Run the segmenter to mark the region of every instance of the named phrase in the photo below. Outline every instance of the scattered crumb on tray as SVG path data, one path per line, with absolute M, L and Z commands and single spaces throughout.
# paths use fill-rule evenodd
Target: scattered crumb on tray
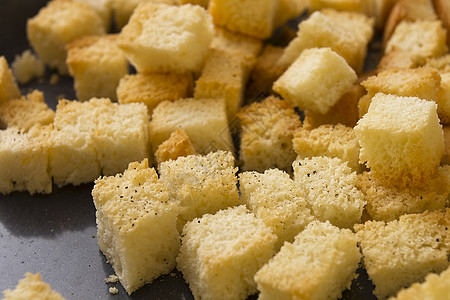
M 117 294 L 118 293 L 118 289 L 115 287 L 110 287 L 109 290 L 110 293 L 113 294 Z
M 107 278 L 105 278 L 105 282 L 108 283 L 114 283 L 118 282 L 118 276 L 117 276 L 113 274 L 111 275 Z
M 58 75 L 59 74 L 52 74 L 49 80 L 50 84 L 54 85 L 58 83 L 60 78 Z

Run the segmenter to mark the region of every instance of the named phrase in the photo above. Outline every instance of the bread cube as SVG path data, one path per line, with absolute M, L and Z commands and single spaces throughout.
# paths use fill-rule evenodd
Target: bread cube
M 397 25 L 386 45 L 385 52 L 388 53 L 395 49 L 399 49 L 410 52 L 419 57 L 423 65 L 426 59 L 427 58 L 440 56 L 446 54 L 448 50 L 446 43 L 446 31 L 443 27 L 441 21 L 437 20 L 433 21 L 420 20 L 416 21 L 408 21 L 404 20 Z
M 301 109 L 305 109 L 324 114 L 352 87 L 357 78 L 356 74 L 343 58 L 329 48 L 313 48 L 304 50 L 302 53 L 280 78 L 273 84 L 273 89 L 287 100 L 297 106 Z
M 7 289 L 3 293 L 5 298 L 2 299 L 7 300 L 32 299 L 60 300 L 64 300 L 64 298 L 58 293 L 52 289 L 50 285 L 42 281 L 40 273 L 34 274 L 27 272 L 24 278 L 20 279 L 18 284 L 14 290 Z
M 327 222 L 314 221 L 307 226 L 305 230 L 296 236 L 294 243 L 286 243 L 276 255 L 256 273 L 255 278 L 260 292 L 259 299 L 263 300 L 274 299 L 338 299 L 341 295 L 342 291 L 350 287 L 352 279 L 356 277 L 355 273 L 361 258 L 356 236 L 349 229 L 340 229 Z
M 276 169 L 270 169 L 263 173 L 253 172 L 243 172 L 239 174 L 239 183 L 241 198 L 250 210 L 269 227 L 278 238 L 275 248 L 277 250 L 281 248 L 285 241 L 289 242 L 293 242 L 296 235 L 302 231 L 310 222 L 314 220 L 310 207 L 300 189 L 295 186 L 294 182 L 286 172 Z
M 103 22 L 101 18 L 96 11 L 91 8 L 88 4 L 74 1 L 49 1 L 45 7 L 41 9 L 37 15 L 27 21 L 27 37 L 32 47 L 45 64 L 52 68 L 57 69 L 60 74 L 68 74 L 68 69 L 66 63 L 66 54 L 65 46 L 72 41 L 83 36 L 90 35 L 100 35 L 105 34 L 105 30 Z
M 423 186 L 429 179 L 443 155 L 444 145 L 443 133 L 436 110 L 436 106 L 434 102 L 420 99 L 416 97 L 403 97 L 378 93 L 373 97 L 368 111 L 354 129 L 361 147 L 360 156 L 360 162 L 365 163 L 374 176 L 389 184 L 404 186 Z
M 300 16 L 310 5 L 310 1 L 300 0 L 280 0 L 275 14 L 274 23 L 274 29 L 278 28 L 283 25 L 285 25 L 288 21 L 296 18 Z
M 143 102 L 147 107 L 149 115 L 151 116 L 154 109 L 159 103 L 165 100 L 177 100 L 191 96 L 193 82 L 191 73 L 180 74 L 172 73 L 152 73 L 142 74 L 137 74 L 125 75 L 120 81 L 116 91 L 118 100 L 119 103 L 123 104 L 137 102 Z
M 0 56 L 0 103 L 2 103 L 12 99 L 20 98 L 21 94 L 18 87 L 17 83 L 16 83 L 13 75 L 4 56 Z
M 169 196 L 180 208 L 178 226 L 180 232 L 185 223 L 208 213 L 212 214 L 218 211 L 241 203 L 239 197 L 237 186 L 237 178 L 235 175 L 238 169 L 234 167 L 234 157 L 230 152 L 220 151 L 210 153 L 205 156 L 201 155 L 190 155 L 186 157 L 179 157 L 175 160 L 171 160 L 164 162 L 159 165 L 160 176 L 161 180 L 169 190 Z
M 413 283 L 410 287 L 402 289 L 395 297 L 389 299 L 392 300 L 415 300 L 428 299 L 433 300 L 444 299 L 450 295 L 450 268 L 448 268 L 438 275 L 433 273 L 431 273 L 425 277 L 425 281 L 422 283 Z
M 10 127 L 4 130 L 0 130 L 0 168 L 3 172 L 0 172 L 0 194 L 7 194 L 16 191 L 27 191 L 31 194 L 40 193 L 47 194 L 52 192 L 52 179 L 48 172 L 49 151 L 50 147 L 49 140 L 50 128 L 37 125 L 26 132 L 24 132 L 14 127 Z
M 119 36 L 119 45 L 128 59 L 140 73 L 151 72 L 171 72 L 178 73 L 195 72 L 201 70 L 205 55 L 208 53 L 214 30 L 211 18 L 202 7 L 195 5 L 174 6 L 147 2 L 139 5 L 134 12 L 128 23 L 122 30 Z
M 78 100 L 85 101 L 95 97 L 104 97 L 109 98 L 114 101 L 117 101 L 116 92 L 120 79 L 128 73 L 128 62 L 117 45 L 117 35 L 107 35 L 103 36 L 89 36 L 78 39 L 68 44 L 66 48 L 68 52 L 66 62 L 69 68 L 70 73 L 74 79 L 74 87 Z
M 247 57 L 251 59 L 255 57 L 260 53 L 262 46 L 262 42 L 260 39 L 252 37 L 247 35 L 234 32 L 228 30 L 224 28 L 215 26 L 215 33 L 210 46 L 212 50 L 213 49 L 227 52 L 236 53 L 240 53 L 241 56 Z
M 172 133 L 168 139 L 159 145 L 155 154 L 157 165 L 165 161 L 171 160 L 175 160 L 181 156 L 185 156 L 197 154 L 189 138 L 186 133 L 183 129 L 178 129 Z
M 160 275 L 169 273 L 175 266 L 175 261 L 180 245 L 180 237 L 176 227 L 177 213 L 177 206 L 169 200 L 169 194 L 166 188 L 159 180 L 156 171 L 148 166 L 148 160 L 144 158 L 143 162 L 132 162 L 124 173 L 109 177 L 102 177 L 96 180 L 92 193 L 93 198 L 96 209 L 97 235 L 100 249 L 114 269 L 126 291 L 130 294 L 143 285 L 151 282 Z
M 321 156 L 294 161 L 293 166 L 295 183 L 306 195 L 306 199 L 311 206 L 314 216 L 319 220 L 324 222 L 328 221 L 335 226 L 342 228 L 350 228 L 361 220 L 364 207 L 366 203 L 363 193 L 356 188 L 357 180 L 357 174 L 344 162 L 338 158 L 333 158 Z
M 254 61 L 249 62 L 239 53 L 232 53 L 219 50 L 212 50 L 201 73 L 201 75 L 196 82 L 194 92 L 194 98 L 200 99 L 204 98 L 225 99 L 227 112 L 227 117 L 230 123 L 234 120 L 235 116 L 243 101 L 244 91 L 249 74 L 250 64 L 253 65 Z
M 379 221 L 369 221 L 364 224 L 358 224 L 354 227 L 362 249 L 364 264 L 370 278 L 375 286 L 374 292 L 378 299 L 385 299 L 396 294 L 398 290 L 415 282 L 422 281 L 429 272 L 440 272 L 448 268 L 449 232 L 450 210 L 444 212 L 437 211 L 418 214 L 402 215 L 400 219 L 389 222 Z
M 33 125 L 38 124 L 47 125 L 52 124 L 55 113 L 44 101 L 43 93 L 37 90 L 35 90 L 25 97 L 21 97 L 20 99 L 15 99 L 4 102 L 0 102 L 0 122 L 2 122 L 8 127 L 16 127 L 21 130 L 28 131 Z
M 186 224 L 183 230 L 182 243 L 177 260 L 177 268 L 182 271 L 183 275 L 196 299 L 234 299 L 245 299 L 250 295 L 256 293 L 256 284 L 252 276 L 271 258 L 274 253 L 273 247 L 277 238 L 264 223 L 246 210 L 245 206 L 239 206 L 220 211 L 213 215 L 207 214 Z
M 219 150 L 233 151 L 234 147 L 231 140 L 231 136 L 226 115 L 226 108 L 224 99 L 181 99 L 174 101 L 166 101 L 162 102 L 154 109 L 150 126 L 150 138 L 154 152 L 163 141 L 167 140 L 172 132 L 179 128 L 185 130 L 191 141 L 196 151 L 201 154 L 206 154 L 212 151 Z
M 402 49 L 398 48 L 393 48 L 390 52 L 384 53 L 376 68 L 379 71 L 384 71 L 390 69 L 413 69 L 423 65 L 423 58 L 416 54 L 407 50 Z
M 30 51 L 32 50 L 27 49 L 21 55 L 16 55 L 14 61 L 11 66 L 15 79 L 21 84 L 25 84 L 29 82 L 34 78 L 40 78 L 44 75 L 45 71 L 45 66 L 41 59 L 40 59 L 35 55 Z
M 450 54 L 446 54 L 438 57 L 427 58 L 425 66 L 437 69 L 441 75 L 450 72 Z
M 441 74 L 441 83 L 438 91 L 435 98 L 436 102 L 438 106 L 437 110 L 438 114 L 441 124 L 450 124 L 450 71 L 445 73 Z
M 209 12 L 213 18 L 213 21 L 215 25 L 224 27 L 230 31 L 242 33 L 251 36 L 261 39 L 265 39 L 271 36 L 272 32 L 274 29 L 274 19 L 278 4 L 278 0 L 250 0 L 240 1 L 234 0 L 230 1 L 224 0 L 210 0 L 208 8 Z
M 317 156 L 323 156 L 336 157 L 346 162 L 348 166 L 357 172 L 363 170 L 359 163 L 359 156 L 360 148 L 356 134 L 354 132 L 353 128 L 339 124 L 337 125 L 323 125 L 314 129 L 300 128 L 295 131 L 292 142 L 293 144 L 293 148 L 297 154 L 297 159 L 311 158 Z
M 287 67 L 294 62 L 303 50 L 316 47 L 328 47 L 344 58 L 351 67 L 358 73 L 362 71 L 363 66 L 367 50 L 367 46 L 373 35 L 373 20 L 360 13 L 350 12 L 340 12 L 329 9 L 326 10 L 314 12 L 309 18 L 299 24 L 298 28 L 297 37 L 290 42 L 279 61 L 279 64 Z
M 445 205 L 450 193 L 450 166 L 438 167 L 429 182 L 423 187 L 401 187 L 385 184 L 372 175 L 370 171 L 358 175 L 357 187 L 364 193 L 367 204 L 365 208 L 368 215 L 372 220 L 381 221 L 391 221 L 397 219 L 402 215 L 444 209 Z
M 300 118 L 294 110 L 294 108 L 290 103 L 271 96 L 260 102 L 255 102 L 246 107 L 242 108 L 237 115 L 239 119 L 241 127 L 240 136 L 240 158 L 243 162 L 242 170 L 255 170 L 261 172 L 270 168 L 277 168 L 290 171 L 292 163 L 296 156 L 292 146 L 292 139 L 294 131 L 301 126 Z

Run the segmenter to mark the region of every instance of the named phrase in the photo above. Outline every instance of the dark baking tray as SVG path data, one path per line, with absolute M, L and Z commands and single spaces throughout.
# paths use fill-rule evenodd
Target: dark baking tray
M 53 193 L 49 195 L 32 195 L 17 192 L 4 196 L 0 195 L 0 293 L 6 289 L 13 289 L 26 272 L 41 273 L 43 280 L 47 282 L 67 299 L 194 299 L 181 274 L 175 270 L 170 274 L 162 276 L 129 296 L 119 283 L 106 284 L 104 279 L 114 273 L 110 265 L 106 263 L 105 258 L 98 248 L 96 236 L 95 211 L 91 195 L 92 183 L 78 186 L 53 187 Z M 0 54 L 6 57 L 10 65 L 15 56 L 30 47 L 26 39 L 25 26 L 27 18 L 34 16 L 47 1 L 43 0 L 0 0 Z M 63 95 L 69 99 L 74 99 L 73 82 L 70 77 L 61 77 L 59 83 L 55 85 L 48 83 L 52 72 L 47 72 L 44 80 L 37 80 L 21 87 L 22 93 L 26 93 L 35 88 L 43 90 L 46 101 L 52 108 L 56 108 L 57 98 Z M 351 289 L 344 292 L 341 299 L 376 299 L 372 293 L 373 287 L 362 266 L 358 271 L 358 278 L 353 281 Z M 115 295 L 109 294 L 108 287 L 118 287 L 119 293 Z M 256 294 L 249 299 L 257 299 Z

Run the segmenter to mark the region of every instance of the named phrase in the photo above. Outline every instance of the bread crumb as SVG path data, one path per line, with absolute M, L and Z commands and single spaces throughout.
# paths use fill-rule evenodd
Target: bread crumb
M 54 85 L 58 83 L 60 79 L 59 75 L 55 73 L 56 74 L 52 74 L 49 80 L 49 83 L 52 85 Z
M 110 293 L 113 294 L 117 294 L 118 293 L 118 289 L 115 287 L 110 287 L 109 290 Z
M 117 276 L 113 274 L 112 274 L 107 278 L 105 278 L 105 282 L 108 283 L 114 283 L 118 282 L 119 279 L 118 276 Z
M 21 84 L 25 84 L 31 81 L 32 79 L 42 77 L 45 71 L 45 67 L 42 61 L 28 49 L 24 51 L 21 55 L 16 55 L 13 63 L 12 64 L 12 70 L 17 81 Z

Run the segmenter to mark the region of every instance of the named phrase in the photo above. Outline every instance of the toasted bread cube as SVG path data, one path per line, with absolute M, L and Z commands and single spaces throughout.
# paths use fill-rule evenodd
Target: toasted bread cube
M 446 55 L 431 58 L 427 59 L 425 66 L 437 69 L 441 75 L 450 72 L 450 54 L 446 54 Z
M 21 84 L 25 84 L 29 82 L 34 78 L 40 78 L 44 75 L 45 71 L 45 66 L 41 59 L 40 59 L 35 55 L 30 51 L 32 50 L 27 49 L 21 54 L 15 56 L 15 59 L 11 66 L 15 79 Z
M 166 188 L 159 180 L 156 171 L 148 166 L 148 160 L 144 159 L 141 163 L 137 162 L 130 163 L 128 168 L 124 173 L 109 177 L 103 177 L 96 180 L 92 193 L 93 198 L 96 209 L 97 233 L 99 247 L 113 267 L 121 283 L 129 294 L 145 284 L 151 282 L 160 275 L 169 273 L 175 266 L 175 261 L 180 245 L 180 238 L 176 227 L 177 215 L 177 206 L 169 201 L 169 194 Z
M 355 224 L 360 222 L 365 204 L 364 194 L 356 188 L 357 180 L 357 174 L 344 162 L 338 158 L 332 158 L 324 156 L 318 156 L 294 161 L 293 166 L 295 183 L 306 195 L 306 199 L 311 206 L 314 216 L 319 220 L 324 222 L 328 221 L 335 226 L 342 228 L 350 228 Z
M 450 124 L 450 72 L 446 72 L 446 73 L 441 74 L 441 84 L 436 96 L 435 99 L 438 106 L 437 110 L 438 114 L 441 124 Z
M 43 93 L 37 90 L 35 90 L 26 96 L 19 99 L 15 99 L 5 102 L 0 102 L 0 122 L 2 122 L 8 127 L 16 127 L 21 130 L 28 131 L 33 125 L 38 124 L 47 125 L 52 124 L 55 113 L 44 101 Z
M 447 125 L 443 127 L 444 136 L 445 144 L 444 154 L 443 155 L 441 161 L 442 164 L 450 164 L 450 126 L 448 125 Z
M 256 273 L 255 278 L 260 292 L 259 299 L 263 300 L 276 299 L 338 299 L 343 291 L 350 286 L 352 280 L 356 277 L 355 273 L 361 258 L 356 236 L 349 229 L 340 229 L 327 222 L 314 221 L 308 225 L 304 231 L 297 235 L 293 243 L 286 243 L 276 255 Z
M 117 88 L 117 92 L 118 102 L 122 104 L 137 102 L 143 102 L 147 107 L 149 115 L 151 116 L 154 109 L 160 102 L 167 100 L 177 100 L 191 96 L 193 83 L 192 80 L 192 75 L 189 73 L 182 74 L 170 73 L 149 73 L 145 74 L 134 74 L 126 75 L 121 79 Z
M 450 210 L 444 212 L 437 211 L 418 214 L 402 215 L 400 219 L 389 222 L 379 221 L 369 221 L 364 224 L 357 224 L 354 228 L 361 245 L 364 264 L 370 278 L 375 286 L 374 292 L 378 299 L 385 299 L 396 294 L 398 290 L 415 282 L 422 281 L 429 272 L 441 272 L 449 266 L 448 258 L 449 244 L 449 230 Z
M 316 47 L 328 47 L 343 57 L 352 68 L 358 73 L 362 70 L 367 50 L 367 43 L 371 40 L 373 33 L 373 20 L 362 14 L 351 12 L 340 12 L 329 9 L 327 10 L 314 12 L 308 19 L 300 23 L 298 28 L 297 37 L 290 42 L 279 61 L 279 64 L 287 67 L 296 60 L 303 50 Z
M 66 48 L 68 52 L 66 62 L 69 68 L 69 72 L 74 78 L 74 87 L 78 100 L 85 101 L 95 97 L 104 97 L 109 98 L 114 101 L 117 101 L 116 92 L 120 79 L 128 73 L 128 62 L 117 45 L 117 35 L 107 35 L 103 36 L 89 36 L 78 39 L 68 44 Z
M 292 141 L 294 150 L 298 154 L 297 159 L 310 158 L 317 156 L 322 156 L 337 157 L 346 162 L 348 166 L 357 172 L 362 169 L 359 163 L 359 154 L 360 148 L 356 134 L 354 132 L 353 128 L 339 124 L 337 125 L 322 125 L 317 128 L 311 129 L 305 128 L 303 127 L 296 130 Z
M 410 287 L 402 289 L 394 298 L 390 298 L 390 300 L 419 300 L 424 299 L 435 300 L 444 299 L 450 295 L 450 268 L 448 268 L 438 275 L 433 273 L 428 274 L 425 278 L 425 281 L 422 283 L 413 283 Z
M 234 53 L 238 52 L 242 56 L 248 57 L 249 59 L 256 57 L 260 53 L 262 46 L 262 40 L 246 35 L 230 31 L 224 28 L 215 26 L 215 33 L 210 46 L 212 50 L 213 49 Z
M 0 103 L 2 103 L 12 99 L 20 98 L 21 94 L 18 87 L 17 83 L 16 83 L 13 75 L 4 56 L 0 56 Z
M 238 114 L 241 127 L 240 140 L 240 159 L 243 160 L 243 170 L 255 170 L 261 172 L 270 168 L 277 168 L 290 171 L 292 163 L 295 159 L 296 155 L 292 146 L 292 139 L 294 131 L 301 126 L 300 118 L 291 104 L 273 96 L 271 96 L 260 102 L 255 102 L 246 107 L 242 108 Z
M 201 155 L 190 155 L 186 157 L 179 157 L 175 160 L 171 160 L 160 163 L 159 168 L 161 181 L 168 187 L 170 198 L 180 206 L 178 227 L 181 233 L 182 226 L 187 222 L 208 213 L 212 214 L 218 211 L 241 203 L 239 197 L 237 187 L 237 178 L 235 175 L 238 169 L 234 167 L 234 158 L 230 152 L 220 151 L 210 153 L 205 156 Z
M 275 248 L 277 250 L 281 248 L 285 241 L 289 242 L 293 242 L 296 235 L 302 231 L 310 222 L 314 220 L 310 207 L 300 189 L 295 186 L 294 182 L 286 172 L 276 169 L 270 169 L 263 173 L 253 172 L 243 172 L 239 174 L 239 180 L 241 196 L 242 200 L 252 212 L 267 225 L 278 238 Z
M 52 180 L 48 172 L 49 151 L 50 147 L 49 140 L 50 128 L 37 125 L 27 132 L 24 132 L 14 127 L 10 127 L 5 130 L 0 130 L 0 168 L 2 171 L 0 175 L 0 194 L 7 194 L 16 191 L 28 191 L 30 194 L 39 193 L 49 194 L 52 190 Z
M 212 50 L 207 60 L 200 76 L 196 82 L 194 93 L 194 97 L 198 99 L 207 98 L 224 98 L 226 103 L 227 113 L 227 117 L 230 122 L 234 120 L 235 116 L 243 101 L 244 91 L 249 74 L 249 62 L 242 57 L 240 53 L 231 53 L 219 50 Z
M 250 295 L 256 293 L 256 284 L 253 278 L 255 274 L 274 254 L 273 248 L 277 238 L 263 222 L 247 211 L 244 205 L 220 211 L 213 215 L 207 214 L 188 223 L 183 229 L 182 244 L 177 260 L 177 266 L 182 273 L 196 299 L 217 299 L 218 295 L 223 299 L 245 299 Z
M 421 20 L 415 21 L 408 21 L 404 20 L 397 25 L 386 45 L 385 52 L 388 53 L 394 49 L 399 49 L 410 52 L 420 58 L 423 65 L 425 62 L 426 58 L 441 56 L 447 53 L 448 49 L 446 43 L 446 30 L 442 27 L 442 23 L 438 20 L 432 21 Z
M 40 273 L 34 274 L 27 272 L 24 278 L 20 279 L 18 284 L 14 290 L 7 289 L 3 293 L 5 298 L 2 299 L 7 300 L 32 299 L 60 300 L 66 300 L 60 294 L 53 290 L 50 285 L 43 281 L 42 281 Z
M 286 99 L 301 109 L 305 109 L 324 114 L 349 90 L 357 79 L 357 75 L 344 59 L 329 48 L 314 48 L 304 50 L 302 53 L 280 78 L 273 84 L 273 89 Z
M 423 65 L 423 59 L 418 55 L 409 51 L 400 48 L 394 47 L 390 52 L 384 53 L 376 68 L 379 72 L 391 69 L 413 69 Z
M 182 129 L 178 129 L 172 133 L 168 139 L 159 145 L 155 154 L 157 165 L 165 161 L 171 160 L 175 160 L 179 157 L 185 157 L 185 156 L 197 154 L 186 132 Z
M 278 4 L 278 0 L 246 0 L 242 1 L 232 0 L 210 0 L 208 8 L 209 12 L 213 18 L 213 21 L 215 25 L 224 27 L 230 31 L 242 33 L 251 36 L 261 39 L 265 39 L 271 36 L 274 29 L 274 19 Z
M 391 221 L 396 219 L 405 214 L 421 213 L 427 210 L 430 211 L 443 209 L 450 193 L 450 166 L 444 166 L 437 169 L 430 180 L 424 187 L 401 187 L 385 184 L 372 175 L 370 171 L 358 175 L 358 181 L 357 186 L 364 194 L 367 202 L 366 211 L 372 220 L 381 221 Z
M 231 136 L 226 115 L 226 108 L 224 99 L 181 99 L 174 101 L 166 101 L 162 102 L 154 109 L 150 126 L 150 138 L 154 152 L 163 141 L 167 140 L 172 132 L 179 128 L 184 129 L 188 135 L 196 151 L 201 154 L 206 154 L 212 151 L 219 150 L 233 151 L 234 147 L 231 140 Z
M 122 30 L 119 36 L 119 45 L 128 59 L 140 73 L 151 72 L 166 72 L 183 73 L 200 71 L 206 54 L 208 53 L 214 30 L 211 18 L 202 7 L 195 5 L 174 6 L 149 2 L 140 4 L 134 12 L 129 22 Z
M 421 186 L 427 182 L 443 155 L 444 143 L 443 133 L 436 110 L 436 106 L 434 102 L 420 99 L 416 97 L 403 97 L 378 93 L 373 98 L 367 114 L 358 121 L 358 125 L 354 128 L 361 147 L 360 156 L 360 162 L 365 163 L 374 175 L 386 183 L 403 186 Z
M 45 64 L 52 68 L 57 69 L 60 74 L 68 74 L 68 69 L 66 63 L 66 54 L 65 46 L 72 41 L 83 36 L 90 35 L 100 35 L 105 34 L 105 29 L 101 17 L 88 4 L 74 1 L 49 1 L 45 7 L 41 9 L 37 15 L 27 21 L 27 37 L 32 47 Z

